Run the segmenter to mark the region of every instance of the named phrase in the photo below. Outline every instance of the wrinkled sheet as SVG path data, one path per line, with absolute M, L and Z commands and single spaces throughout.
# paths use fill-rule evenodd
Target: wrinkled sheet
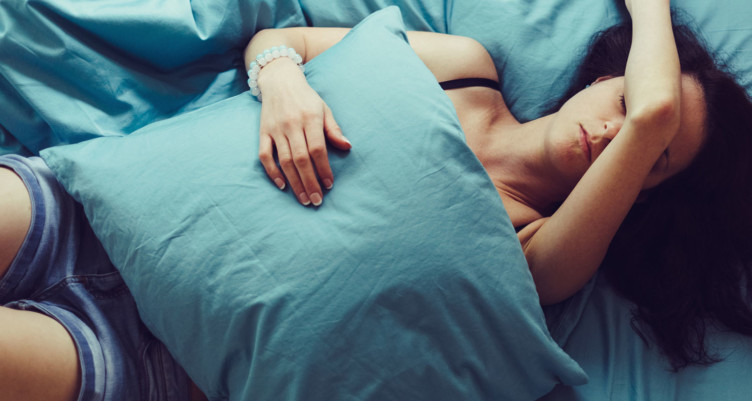
M 260 103 L 244 93 L 193 112 L 155 123 L 125 137 L 98 138 L 84 143 L 44 149 L 42 156 L 66 190 L 82 204 L 93 229 L 133 295 L 144 322 L 212 400 L 400 401 L 419 398 L 432 401 L 533 399 L 548 393 L 558 383 L 583 384 L 587 376 L 550 336 L 521 246 L 493 183 L 465 141 L 454 107 L 431 73 L 408 44 L 398 8 L 392 7 L 373 13 L 343 39 L 306 65 L 306 79 L 328 104 L 354 146 L 349 152 L 331 152 L 330 161 L 337 180 L 319 208 L 301 207 L 290 190 L 279 191 L 252 156 L 258 154 Z
M 254 32 L 262 28 L 306 25 L 350 26 L 375 9 L 394 4 L 399 5 L 408 28 L 473 36 L 486 46 L 496 62 L 502 81 L 503 93 L 511 110 L 523 121 L 536 117 L 564 90 L 564 84 L 573 73 L 577 57 L 594 31 L 622 19 L 625 11 L 614 1 L 584 0 L 391 0 L 320 0 L 138 1 L 13 0 L 0 3 L 0 153 L 35 154 L 46 147 L 78 142 L 94 137 L 126 135 L 150 123 L 203 107 L 245 91 L 245 80 L 240 52 Z M 738 348 L 731 358 L 713 368 L 694 371 L 691 383 L 687 376 L 659 375 L 650 380 L 636 372 L 660 372 L 653 352 L 634 347 L 633 333 L 624 324 L 626 306 L 602 282 L 595 282 L 571 302 L 548 310 L 553 333 L 590 374 L 590 384 L 573 389 L 564 389 L 553 399 L 600 399 L 605 388 L 612 394 L 648 394 L 658 390 L 664 399 L 679 399 L 687 394 L 723 394 L 734 400 L 752 392 L 752 386 L 728 372 L 747 372 L 752 366 L 748 341 L 721 334 L 713 339 L 722 347 Z M 705 0 L 675 0 L 673 4 L 686 10 L 713 49 L 737 71 L 742 82 L 752 91 L 752 9 L 747 0 L 734 0 L 718 3 Z M 613 376 L 616 366 L 625 374 Z
M 372 11 L 391 5 L 400 6 L 407 28 L 473 36 L 486 46 L 496 62 L 506 100 L 511 110 L 523 121 L 538 116 L 563 90 L 575 67 L 574 62 L 593 32 L 624 18 L 616 1 L 576 0 L 477 0 L 471 1 L 449 0 L 301 0 L 155 1 L 111 0 L 106 2 L 69 0 L 15 0 L 0 2 L 0 112 L 0 153 L 33 153 L 50 146 L 77 142 L 99 136 L 125 135 L 149 123 L 205 106 L 245 91 L 241 51 L 254 32 L 269 27 L 304 26 L 352 26 Z M 743 82 L 752 86 L 752 34 L 749 27 L 750 9 L 743 0 L 724 2 L 723 8 L 703 0 L 678 0 L 674 4 L 685 9 L 697 22 L 712 45 L 739 70 Z

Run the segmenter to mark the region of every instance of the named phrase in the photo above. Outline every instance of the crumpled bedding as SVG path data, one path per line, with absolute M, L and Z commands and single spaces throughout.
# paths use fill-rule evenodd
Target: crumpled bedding
M 65 0 L 19 0 L 0 3 L 0 153 L 38 154 L 44 148 L 102 137 L 127 135 L 154 122 L 202 108 L 244 92 L 245 79 L 240 52 L 254 32 L 262 28 L 306 25 L 325 26 L 352 26 L 372 11 L 391 5 L 399 5 L 407 28 L 472 36 L 488 47 L 502 78 L 502 90 L 512 112 L 524 121 L 538 116 L 563 90 L 575 67 L 577 56 L 593 32 L 624 18 L 624 10 L 616 1 L 578 0 L 361 0 L 309 0 L 159 1 L 112 0 L 104 2 Z M 581 365 L 590 377 L 589 385 L 558 388 L 548 399 L 597 400 L 607 394 L 614 399 L 692 399 L 695 394 L 723 394 L 723 399 L 742 399 L 752 392 L 751 385 L 728 372 L 747 372 L 752 366 L 752 346 L 747 339 L 721 333 L 712 338 L 720 348 L 730 347 L 732 357 L 713 367 L 675 375 L 665 372 L 654 348 L 640 347 L 626 323 L 629 308 L 597 277 L 574 299 L 546 310 L 552 335 Z M 752 12 L 746 0 L 732 0 L 718 4 L 702 0 L 675 0 L 674 6 L 683 8 L 714 50 L 738 72 L 741 81 L 752 91 Z M 645 372 L 651 372 L 653 380 L 643 380 Z
M 561 92 L 573 72 L 579 51 L 586 45 L 592 33 L 624 18 L 619 2 L 546 0 L 376 0 L 364 1 L 335 0 L 324 2 L 313 0 L 246 0 L 189 2 L 181 0 L 150 1 L 114 0 L 105 3 L 68 0 L 19 0 L 0 3 L 0 113 L 0 153 L 36 154 L 45 147 L 77 142 L 99 136 L 125 135 L 152 122 L 199 108 L 245 91 L 245 80 L 240 52 L 255 31 L 271 27 L 302 26 L 352 26 L 372 11 L 391 5 L 399 5 L 407 28 L 473 36 L 487 47 L 499 68 L 505 100 L 514 114 L 522 121 L 539 116 Z M 675 5 L 684 9 L 702 30 L 711 45 L 739 71 L 743 81 L 752 87 L 749 11 L 742 0 L 726 2 L 722 8 L 702 0 L 676 0 Z

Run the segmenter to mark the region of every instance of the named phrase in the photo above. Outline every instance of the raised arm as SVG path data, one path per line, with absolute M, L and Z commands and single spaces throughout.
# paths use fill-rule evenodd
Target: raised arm
M 323 199 L 320 183 L 329 188 L 333 185 L 334 177 L 328 162 L 325 141 L 340 149 L 346 150 L 352 147 L 338 126 L 330 109 L 307 83 L 304 75 L 291 59 L 281 57 L 267 64 L 259 73 L 258 84 L 263 96 L 260 129 L 259 157 L 269 177 L 283 190 L 287 181 L 301 203 L 319 205 Z M 496 79 L 496 71 L 491 58 L 482 46 L 470 38 L 426 32 L 408 32 L 408 40 L 418 55 L 439 80 L 473 77 Z M 246 47 L 244 54 L 246 65 L 255 59 L 256 55 L 274 46 L 283 45 L 294 48 L 306 63 L 338 42 L 349 32 L 349 28 L 287 28 L 263 30 L 257 33 Z M 279 166 L 272 155 L 275 148 Z
M 573 294 L 587 282 L 602 262 L 612 239 L 638 196 L 651 169 L 677 133 L 680 119 L 681 75 L 671 24 L 669 0 L 633 0 L 627 6 L 632 16 L 633 36 L 625 74 L 624 93 L 626 113 L 621 129 L 601 155 L 596 159 L 563 203 L 551 217 L 540 220 L 524 229 L 520 236 L 542 303 L 546 304 L 560 301 Z

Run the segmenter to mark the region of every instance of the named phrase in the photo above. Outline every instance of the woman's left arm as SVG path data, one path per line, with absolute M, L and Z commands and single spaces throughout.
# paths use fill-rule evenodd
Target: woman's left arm
M 566 199 L 553 215 L 529 225 L 519 234 L 542 304 L 558 302 L 572 295 L 586 283 L 602 263 L 612 239 L 637 198 L 651 169 L 678 131 L 681 94 L 681 73 L 671 23 L 669 0 L 632 0 L 628 6 L 632 16 L 633 38 L 626 69 L 624 95 L 628 112 L 619 133 L 586 172 Z

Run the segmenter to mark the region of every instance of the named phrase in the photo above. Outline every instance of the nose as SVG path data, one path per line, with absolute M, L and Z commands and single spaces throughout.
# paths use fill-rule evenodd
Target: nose
M 608 139 L 609 141 L 613 140 L 620 130 L 624 121 L 610 120 L 603 123 L 603 138 Z
M 597 158 L 616 136 L 622 127 L 623 121 L 615 120 L 606 120 L 603 124 L 597 135 L 593 135 L 594 139 L 593 143 L 596 149 L 599 149 L 594 156 Z

